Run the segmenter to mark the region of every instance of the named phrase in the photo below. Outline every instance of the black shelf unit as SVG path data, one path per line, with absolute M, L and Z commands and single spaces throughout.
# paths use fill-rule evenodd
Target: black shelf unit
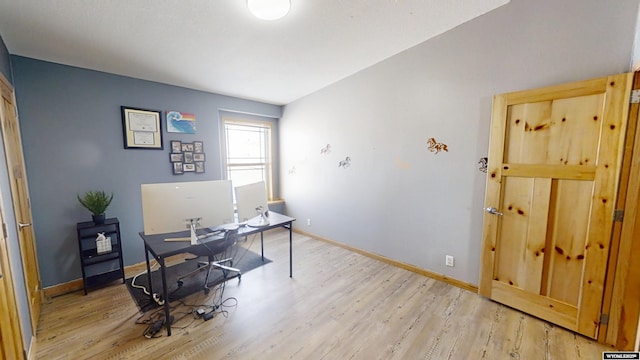
M 123 283 L 125 283 L 125 278 L 123 262 L 119 221 L 116 217 L 105 220 L 104 224 L 96 224 L 92 221 L 77 223 L 77 233 L 85 296 L 88 292 L 88 289 L 112 282 L 121 278 Z M 96 240 L 98 233 L 104 233 L 105 237 L 111 238 L 111 252 L 97 254 Z

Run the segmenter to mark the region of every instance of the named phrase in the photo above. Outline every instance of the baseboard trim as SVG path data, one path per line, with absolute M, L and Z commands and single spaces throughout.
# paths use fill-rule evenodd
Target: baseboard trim
M 48 299 L 59 296 L 84 289 L 83 281 L 80 277 L 80 279 L 75 279 L 71 281 L 43 288 L 43 293 L 45 298 Z M 146 262 L 143 261 L 139 263 L 127 266 L 124 267 L 125 273 L 125 277 L 130 277 L 134 275 L 142 272 L 146 272 Z
M 421 275 L 432 278 L 475 293 L 478 293 L 478 287 L 472 284 L 448 277 L 442 274 L 440 274 L 405 263 L 377 254 L 373 253 L 354 247 L 326 238 L 295 228 L 292 230 L 299 234 L 313 238 L 360 254 L 383 262 Z
M 295 228 L 294 227 L 293 232 L 306 236 L 349 250 L 357 253 L 409 271 L 444 282 L 463 289 L 476 293 L 478 292 L 478 286 L 449 277 L 405 263 L 377 254 L 373 253 L 354 247 L 326 238 Z M 68 282 L 43 288 L 44 298 L 51 298 L 84 289 L 82 279 L 76 279 Z M 125 266 L 125 277 L 130 277 L 136 274 L 146 271 L 146 262 L 141 262 L 136 264 Z
M 76 279 L 71 281 L 43 288 L 43 293 L 45 298 L 47 299 L 58 296 L 73 292 L 79 290 L 83 290 L 83 283 L 82 279 Z

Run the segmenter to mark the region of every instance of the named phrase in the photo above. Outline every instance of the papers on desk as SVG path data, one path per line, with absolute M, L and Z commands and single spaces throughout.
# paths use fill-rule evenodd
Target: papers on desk
M 167 242 L 174 242 L 187 241 L 191 241 L 191 238 L 189 237 L 178 237 L 176 238 L 165 238 L 164 241 Z

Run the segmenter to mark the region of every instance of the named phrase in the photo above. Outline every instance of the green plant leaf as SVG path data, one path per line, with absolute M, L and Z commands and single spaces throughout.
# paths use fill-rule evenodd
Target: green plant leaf
M 103 191 L 87 191 L 82 197 L 77 194 L 77 198 L 81 205 L 90 211 L 93 215 L 97 215 L 104 214 L 113 199 L 113 193 L 109 194 Z

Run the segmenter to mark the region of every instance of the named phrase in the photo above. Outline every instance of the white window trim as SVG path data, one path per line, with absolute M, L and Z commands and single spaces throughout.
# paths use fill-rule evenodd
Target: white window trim
M 222 175 L 223 179 L 228 180 L 228 169 L 229 165 L 227 159 L 227 141 L 226 124 L 233 124 L 267 128 L 269 132 L 267 151 L 266 174 L 267 179 L 265 180 L 266 184 L 268 201 L 274 201 L 273 181 L 273 174 L 274 134 L 274 127 L 272 122 L 250 119 L 240 119 L 222 115 L 221 118 L 221 151 Z M 237 165 L 240 166 L 263 165 L 263 163 L 245 163 Z

